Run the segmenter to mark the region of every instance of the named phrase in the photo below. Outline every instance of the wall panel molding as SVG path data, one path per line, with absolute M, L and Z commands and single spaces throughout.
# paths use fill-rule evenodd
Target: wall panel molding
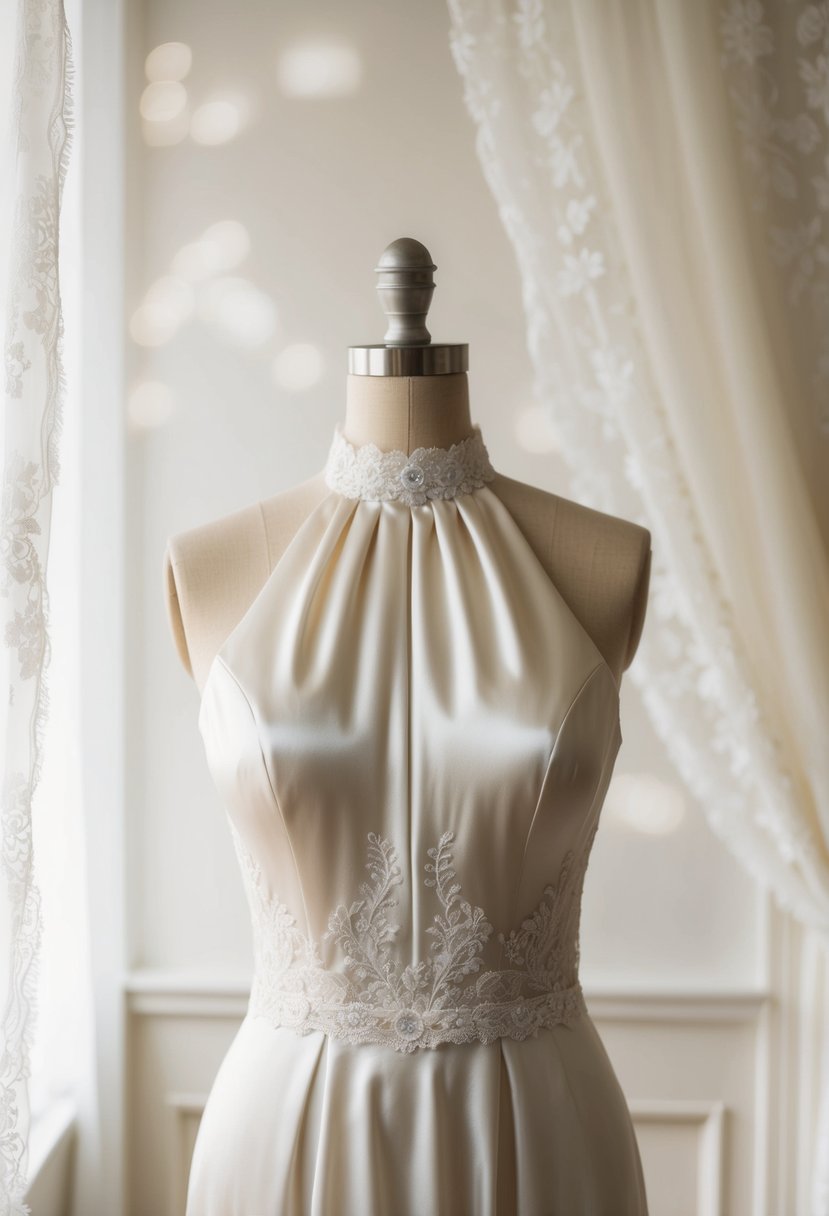
M 169 1092 L 166 1096 L 166 1106 L 169 1111 L 172 1125 L 171 1130 L 170 1174 L 171 1183 L 170 1210 L 174 1213 L 182 1213 L 185 1209 L 187 1186 L 191 1159 L 196 1136 L 207 1099 L 207 1093 L 185 1093 Z
M 200 976 L 184 971 L 175 971 L 135 970 L 127 974 L 124 986 L 128 1012 L 144 1016 L 171 1016 L 188 1017 L 243 1018 L 246 1012 L 251 983 L 240 976 Z
M 647 1124 L 667 1127 L 684 1124 L 697 1130 L 697 1159 L 696 1163 L 697 1183 L 696 1206 L 697 1216 L 725 1216 L 724 1202 L 725 1180 L 725 1132 L 727 1108 L 721 1100 L 640 1099 L 630 1101 L 629 1106 L 635 1127 Z
M 708 990 L 592 988 L 585 985 L 585 997 L 591 1017 L 597 1021 L 735 1023 L 752 1023 L 757 1021 L 771 997 L 765 989 Z M 249 981 L 237 976 L 199 976 L 188 972 L 145 970 L 138 969 L 127 973 L 124 986 L 129 1012 L 143 1016 L 244 1017 L 250 988 Z

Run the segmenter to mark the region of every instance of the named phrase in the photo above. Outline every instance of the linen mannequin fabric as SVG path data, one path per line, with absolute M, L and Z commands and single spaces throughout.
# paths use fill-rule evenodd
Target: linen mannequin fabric
M 383 452 L 371 443 L 352 447 L 337 423 L 324 470 L 329 492 L 301 525 L 244 617 L 219 649 L 204 686 L 198 721 L 209 767 L 225 806 L 251 906 L 256 964 L 249 1009 L 216 1075 L 197 1136 L 189 1182 L 186 1216 L 648 1216 L 642 1167 L 627 1103 L 578 985 L 578 930 L 583 880 L 620 739 L 618 690 L 611 671 L 489 484 L 494 474 L 479 426 L 452 447 Z

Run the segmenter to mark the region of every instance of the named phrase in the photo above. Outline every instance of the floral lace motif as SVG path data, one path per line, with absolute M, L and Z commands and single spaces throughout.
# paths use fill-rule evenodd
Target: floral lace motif
M 824 436 L 829 436 L 829 297 L 826 268 L 829 264 L 829 236 L 824 216 L 829 209 L 829 15 L 825 4 L 788 5 L 788 13 L 771 3 L 767 10 L 760 1 L 728 0 L 720 9 L 721 54 L 750 182 L 750 206 L 763 216 L 771 255 L 779 270 L 805 358 L 813 368 L 817 425 Z
M 474 425 L 472 434 L 449 447 L 419 447 L 409 454 L 399 449 L 384 452 L 371 442 L 354 447 L 346 438 L 337 423 L 325 467 L 325 480 L 329 486 L 347 498 L 390 501 L 397 500 L 411 506 L 421 505 L 434 498 L 451 498 L 474 491 L 496 475 L 478 426 Z
M 481 950 L 494 931 L 483 910 L 464 900 L 451 863 L 452 831 L 445 831 L 427 856 L 425 886 L 434 887 L 441 909 L 425 932 L 433 937 L 429 957 L 414 965 L 401 963 L 392 949 L 399 926 L 389 921 L 389 909 L 397 904 L 391 889 L 403 880 L 395 849 L 389 840 L 369 832 L 367 864 L 370 880 L 361 882 L 357 901 L 338 905 L 330 915 L 324 939 L 333 939 L 342 950 L 344 971 L 333 971 L 323 966 L 318 944 L 301 931 L 287 907 L 266 891 L 261 871 L 231 822 L 231 830 L 244 877 L 254 928 L 255 969 L 248 1014 L 304 1034 L 318 1030 L 350 1042 L 388 1045 L 402 1052 L 476 1040 L 486 1044 L 502 1037 L 521 1040 L 555 1024 L 572 1025 L 587 1012 L 578 976 L 578 927 L 582 886 L 597 821 L 577 855 L 572 849 L 564 857 L 556 884 L 547 886 L 533 913 L 508 934 L 497 933 L 506 967 L 482 971 Z

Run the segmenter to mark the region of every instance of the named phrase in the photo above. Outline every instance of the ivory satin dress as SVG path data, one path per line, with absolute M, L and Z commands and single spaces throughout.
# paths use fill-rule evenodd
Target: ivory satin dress
M 251 910 L 256 965 L 248 1011 L 221 1064 L 200 1123 L 190 1173 L 185 1216 L 648 1216 L 642 1166 L 626 1099 L 584 1001 L 578 975 L 580 906 L 586 867 L 620 741 L 618 686 L 595 644 L 564 601 L 489 482 L 495 474 L 479 427 L 452 447 L 389 452 L 348 442 L 337 423 L 324 470 L 329 492 L 304 521 L 210 667 L 198 718 L 208 765 L 227 814 Z

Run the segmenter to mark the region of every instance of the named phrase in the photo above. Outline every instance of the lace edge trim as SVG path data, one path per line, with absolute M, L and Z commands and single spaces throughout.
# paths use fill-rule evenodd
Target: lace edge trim
M 343 434 L 339 421 L 335 427 L 324 471 L 326 485 L 348 498 L 381 501 L 401 501 L 409 505 L 420 505 L 434 498 L 448 499 L 472 492 L 494 478 L 495 473 L 478 423 L 470 435 L 448 447 L 418 447 L 409 454 L 399 449 L 383 451 L 372 442 L 355 446 Z
M 383 1009 L 357 1001 L 347 1005 L 310 1003 L 302 994 L 260 992 L 255 980 L 247 1013 L 249 1017 L 263 1019 L 276 1029 L 289 1029 L 303 1035 L 319 1031 L 354 1044 L 372 1043 L 408 1053 L 421 1049 L 433 1049 L 441 1044 L 478 1042 L 487 1045 L 501 1038 L 519 1041 L 557 1025 L 572 1026 L 588 1013 L 580 982 L 569 988 L 518 1001 L 484 1003 L 471 1007 L 456 1006 L 419 1013 L 415 1010 Z

